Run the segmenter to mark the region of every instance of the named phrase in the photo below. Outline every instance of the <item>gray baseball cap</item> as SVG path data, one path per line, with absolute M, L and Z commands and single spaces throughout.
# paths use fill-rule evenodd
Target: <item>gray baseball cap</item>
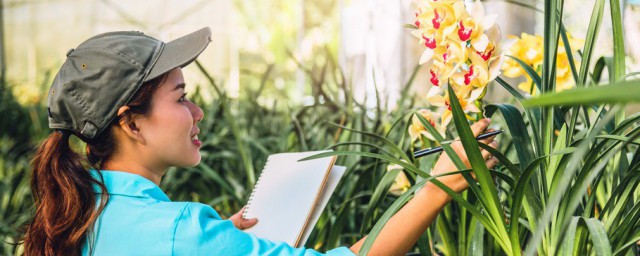
M 68 131 L 85 140 L 93 139 L 109 126 L 116 115 L 119 108 L 127 104 L 143 83 L 152 80 L 177 67 L 183 67 L 194 61 L 207 46 L 211 40 L 211 30 L 207 27 L 167 43 L 161 41 L 140 32 L 132 31 L 109 32 L 95 36 L 80 44 L 77 48 L 69 50 L 65 61 L 56 76 L 49 91 L 48 96 L 49 128 Z

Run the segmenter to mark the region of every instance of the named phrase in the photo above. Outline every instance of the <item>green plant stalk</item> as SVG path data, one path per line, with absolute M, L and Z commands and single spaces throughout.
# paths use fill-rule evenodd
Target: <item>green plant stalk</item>
M 458 245 L 456 246 L 458 250 L 457 251 L 458 255 L 465 255 L 466 250 L 468 246 L 467 232 L 472 232 L 472 227 L 468 226 L 467 219 L 468 221 L 468 215 L 466 210 L 462 207 L 458 207 L 459 217 L 460 224 L 456 226 L 458 227 L 457 233 Z M 466 200 L 468 200 L 468 191 L 462 191 L 462 197 Z
M 561 21 L 560 26 L 561 38 L 563 42 L 567 56 L 573 79 L 576 86 L 580 87 L 579 82 L 579 75 L 575 64 L 575 60 L 573 56 L 573 49 L 572 49 L 563 23 Z M 566 136 L 565 142 L 568 144 L 572 143 L 573 135 L 581 107 L 576 106 L 571 109 L 571 114 L 568 132 Z M 585 115 L 589 114 L 585 110 Z
M 465 114 L 452 87 L 448 86 L 449 99 L 455 126 L 472 168 L 480 185 L 481 195 L 476 195 L 479 199 L 483 199 L 487 202 L 482 206 L 484 206 L 497 229 L 499 236 L 494 238 L 508 255 L 520 255 L 520 248 L 513 248 L 509 241 L 509 237 L 501 211 L 500 201 L 497 195 L 497 190 L 483 158 L 480 152 L 478 143 L 473 135 Z M 476 182 L 471 182 L 470 186 L 473 187 Z
M 436 228 L 442 240 L 443 244 L 441 248 L 444 255 L 449 255 L 453 256 L 457 255 L 456 244 L 456 240 L 452 237 L 454 237 L 452 229 L 451 223 L 453 219 L 449 217 L 447 213 L 451 211 L 451 204 L 449 204 L 443 208 L 441 214 L 438 214 L 436 222 Z
M 490 116 L 499 109 L 507 123 L 508 130 L 512 137 L 519 161 L 521 166 L 527 167 L 532 161 L 531 157 L 535 156 L 532 148 L 530 144 L 531 140 L 529 137 L 527 129 L 520 113 L 514 106 L 506 104 L 490 104 L 485 109 L 485 115 Z M 534 179 L 534 182 L 521 184 L 526 186 L 525 197 L 523 205 L 531 229 L 535 229 L 536 225 L 535 219 L 542 210 L 541 203 L 535 195 L 539 195 L 540 191 L 537 184 Z M 502 164 L 507 166 L 508 159 L 501 157 L 501 153 L 493 151 L 490 147 L 481 146 L 490 152 L 499 159 Z M 543 191 L 546 191 L 546 181 L 544 173 L 537 173 L 543 186 Z M 521 171 L 517 170 L 513 166 L 512 176 L 518 179 L 522 179 L 520 175 Z M 511 218 L 511 225 L 518 225 L 513 223 L 518 221 Z M 519 207 L 512 207 L 512 211 L 518 211 Z M 512 243 L 516 240 L 513 236 L 518 234 L 512 234 Z
M 543 84 L 541 94 L 553 93 L 555 90 L 555 72 L 556 68 L 555 64 L 557 55 L 557 45 L 559 37 L 559 25 L 561 21 L 563 0 L 546 0 L 544 3 L 544 35 L 543 50 L 544 54 L 542 70 L 542 78 Z M 542 148 L 540 153 L 543 155 L 548 155 L 552 152 L 554 135 L 554 107 L 544 107 L 542 109 L 540 133 L 542 138 Z M 548 162 L 542 164 L 541 171 L 545 172 L 555 170 L 547 170 Z M 546 229 L 543 229 L 544 236 L 544 240 L 550 240 L 549 234 Z M 533 247 L 537 247 L 537 243 L 526 250 L 532 253 Z M 548 241 L 543 241 L 543 244 L 548 244 Z M 538 227 L 543 227 L 547 224 L 543 224 Z
M 626 71 L 625 62 L 625 52 L 623 31 L 621 10 L 621 6 L 619 0 L 610 0 L 609 3 L 610 7 L 613 36 L 613 71 L 610 75 L 614 82 L 617 82 L 623 78 Z M 612 158 L 612 165 L 611 170 L 617 170 L 617 173 L 623 173 L 625 168 L 623 161 L 626 161 L 625 156 L 625 151 L 624 149 Z M 623 109 L 617 113 L 615 119 L 615 123 L 618 124 L 625 119 L 625 111 Z

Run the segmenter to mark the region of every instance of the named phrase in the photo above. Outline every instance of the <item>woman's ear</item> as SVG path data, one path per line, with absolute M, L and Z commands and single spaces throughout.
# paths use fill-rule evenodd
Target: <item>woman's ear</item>
M 134 115 L 130 115 L 129 118 L 120 118 L 119 123 L 120 127 L 129 138 L 140 142 L 144 144 L 144 142 L 145 142 L 140 129 L 139 128 L 136 124 L 137 119 Z M 120 116 L 130 109 L 130 107 L 128 106 L 123 106 L 119 108 L 117 115 Z

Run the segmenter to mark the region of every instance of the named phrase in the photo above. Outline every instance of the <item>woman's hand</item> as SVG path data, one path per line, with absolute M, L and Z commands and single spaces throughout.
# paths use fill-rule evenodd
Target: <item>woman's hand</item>
M 461 174 L 455 174 L 441 177 L 437 179 L 458 193 L 468 188 L 468 183 Z M 434 175 L 455 171 L 458 169 L 446 153 L 442 153 L 435 165 L 431 174 Z M 490 119 L 486 118 L 473 124 L 471 128 L 474 135 L 476 137 L 485 132 L 490 123 Z M 465 152 L 462 144 L 459 140 L 451 144 L 451 146 L 467 167 L 470 168 L 470 164 Z M 493 168 L 498 162 L 496 158 L 491 155 L 488 151 L 482 149 L 481 152 L 484 158 L 486 164 L 489 169 Z M 495 135 L 493 136 L 479 141 L 492 147 L 493 148 L 497 148 L 499 144 L 495 139 L 494 141 Z M 491 129 L 486 131 L 489 132 L 493 130 Z
M 241 230 L 244 230 L 253 226 L 258 222 L 257 218 L 249 219 L 244 219 L 242 216 L 244 212 L 246 207 L 243 207 L 241 210 L 229 218 L 233 223 L 235 227 Z

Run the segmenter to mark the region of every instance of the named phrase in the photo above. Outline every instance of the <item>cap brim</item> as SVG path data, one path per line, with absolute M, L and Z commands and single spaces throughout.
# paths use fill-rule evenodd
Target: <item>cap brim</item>
M 205 49 L 211 40 L 211 32 L 210 28 L 206 27 L 199 30 L 169 42 L 165 44 L 161 53 L 156 62 L 143 82 L 149 81 L 177 67 L 183 67 L 189 64 L 197 58 Z

